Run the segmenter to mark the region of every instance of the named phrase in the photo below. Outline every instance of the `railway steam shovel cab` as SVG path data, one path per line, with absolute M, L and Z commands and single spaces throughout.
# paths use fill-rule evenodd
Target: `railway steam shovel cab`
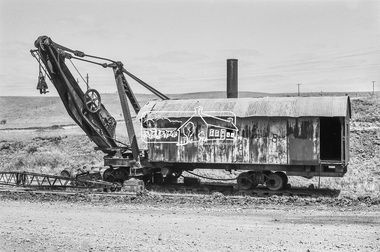
M 179 100 L 155 101 L 147 103 L 142 109 L 139 114 L 142 125 L 142 139 L 148 143 L 148 154 L 151 163 L 161 163 L 179 165 L 186 169 L 199 168 L 248 170 L 238 176 L 238 183 L 241 188 L 247 189 L 259 184 L 265 184 L 271 189 L 277 190 L 283 188 L 287 182 L 287 176 L 298 176 L 311 177 L 315 176 L 332 177 L 340 177 L 346 173 L 349 156 L 349 135 L 350 101 L 349 97 L 269 97 L 265 98 L 254 98 Z
M 195 169 L 217 169 L 242 171 L 237 178 L 238 187 L 244 191 L 263 184 L 271 190 L 280 190 L 287 186 L 289 176 L 301 176 L 309 178 L 316 176 L 325 177 L 341 177 L 346 173 L 349 160 L 349 123 L 351 116 L 350 97 L 281 97 L 171 100 L 123 68 L 123 63 L 107 59 L 88 55 L 82 52 L 70 49 L 55 43 L 48 37 L 42 35 L 35 43 L 37 50 L 30 51 L 40 64 L 40 72 L 44 71 L 57 90 L 69 115 L 97 145 L 96 149 L 105 152 L 104 165 L 110 167 L 103 173 L 103 180 L 122 183 L 132 177 L 138 177 L 148 183 L 175 183 L 183 171 L 191 171 Z M 92 89 L 83 92 L 65 64 L 65 60 L 84 60 L 83 57 L 91 57 L 84 61 L 113 69 L 130 144 L 121 146 L 115 136 L 116 121 L 101 103 L 99 93 Z M 124 75 L 124 73 L 158 96 L 163 101 L 150 101 L 141 108 Z M 141 124 L 141 139 L 137 139 L 130 111 L 129 100 Z M 148 147 L 143 150 L 138 147 L 140 140 Z M 111 62 L 103 63 L 92 61 L 93 59 Z

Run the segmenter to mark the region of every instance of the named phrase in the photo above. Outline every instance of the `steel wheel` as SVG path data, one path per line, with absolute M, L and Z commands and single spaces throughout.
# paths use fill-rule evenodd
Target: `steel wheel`
M 101 106 L 101 100 L 100 95 L 97 90 L 93 89 L 88 89 L 90 90 L 87 90 L 84 96 L 86 104 L 86 108 L 89 112 L 94 113 L 98 112 Z
M 246 190 L 251 189 L 253 185 L 248 172 L 244 172 L 238 175 L 237 180 L 238 187 L 239 189 Z
M 105 170 L 103 174 L 103 180 L 106 181 L 111 182 L 115 182 L 115 178 L 113 174 L 114 170 L 113 168 L 109 168 Z
M 276 191 L 281 189 L 283 188 L 285 184 L 283 183 L 285 182 L 283 176 L 278 173 L 274 173 L 268 176 L 268 180 L 266 181 L 266 185 L 270 191 L 271 190 Z
M 276 174 L 280 174 L 278 175 L 282 176 L 283 180 L 284 180 L 284 184 L 283 188 L 285 188 L 287 186 L 288 182 L 288 176 L 283 172 L 276 172 Z

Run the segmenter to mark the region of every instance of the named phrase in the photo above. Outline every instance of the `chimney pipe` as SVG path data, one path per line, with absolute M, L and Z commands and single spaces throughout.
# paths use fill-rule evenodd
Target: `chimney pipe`
M 236 59 L 227 59 L 227 98 L 238 98 L 238 60 Z

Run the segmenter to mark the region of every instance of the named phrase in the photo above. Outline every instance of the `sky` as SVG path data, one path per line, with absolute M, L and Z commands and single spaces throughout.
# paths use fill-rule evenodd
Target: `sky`
M 239 73 L 239 91 L 266 92 L 273 93 L 296 92 L 299 83 L 301 92 L 344 92 L 371 91 L 375 80 L 375 90 L 380 91 L 380 0 L 314 0 L 309 1 L 293 0 L 159 0 L 64 0 L 0 0 L 0 96 L 37 96 L 38 62 L 30 55 L 30 49 L 34 49 L 34 41 L 41 35 L 48 35 L 54 42 L 85 53 L 123 62 L 127 70 L 165 94 L 216 91 L 226 91 L 226 60 L 231 58 L 238 59 Z M 117 92 L 112 69 L 105 69 L 96 65 L 74 61 L 82 76 L 89 75 L 89 85 L 102 93 Z M 135 93 L 149 93 L 132 80 L 128 79 Z M 72 67 L 72 72 L 83 89 L 86 84 Z M 58 95 L 53 85 L 48 81 L 50 96 Z

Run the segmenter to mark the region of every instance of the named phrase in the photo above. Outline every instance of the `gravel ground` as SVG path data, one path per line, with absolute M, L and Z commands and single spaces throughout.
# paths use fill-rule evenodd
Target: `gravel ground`
M 232 199 L 218 194 L 195 198 L 164 198 L 158 195 L 145 195 L 134 197 L 105 198 L 92 195 L 59 196 L 11 193 L 2 193 L 0 199 L 0 251 L 380 251 L 380 206 L 369 199 L 364 200 L 342 199 L 305 199 L 277 197 L 251 199 L 247 198 Z

